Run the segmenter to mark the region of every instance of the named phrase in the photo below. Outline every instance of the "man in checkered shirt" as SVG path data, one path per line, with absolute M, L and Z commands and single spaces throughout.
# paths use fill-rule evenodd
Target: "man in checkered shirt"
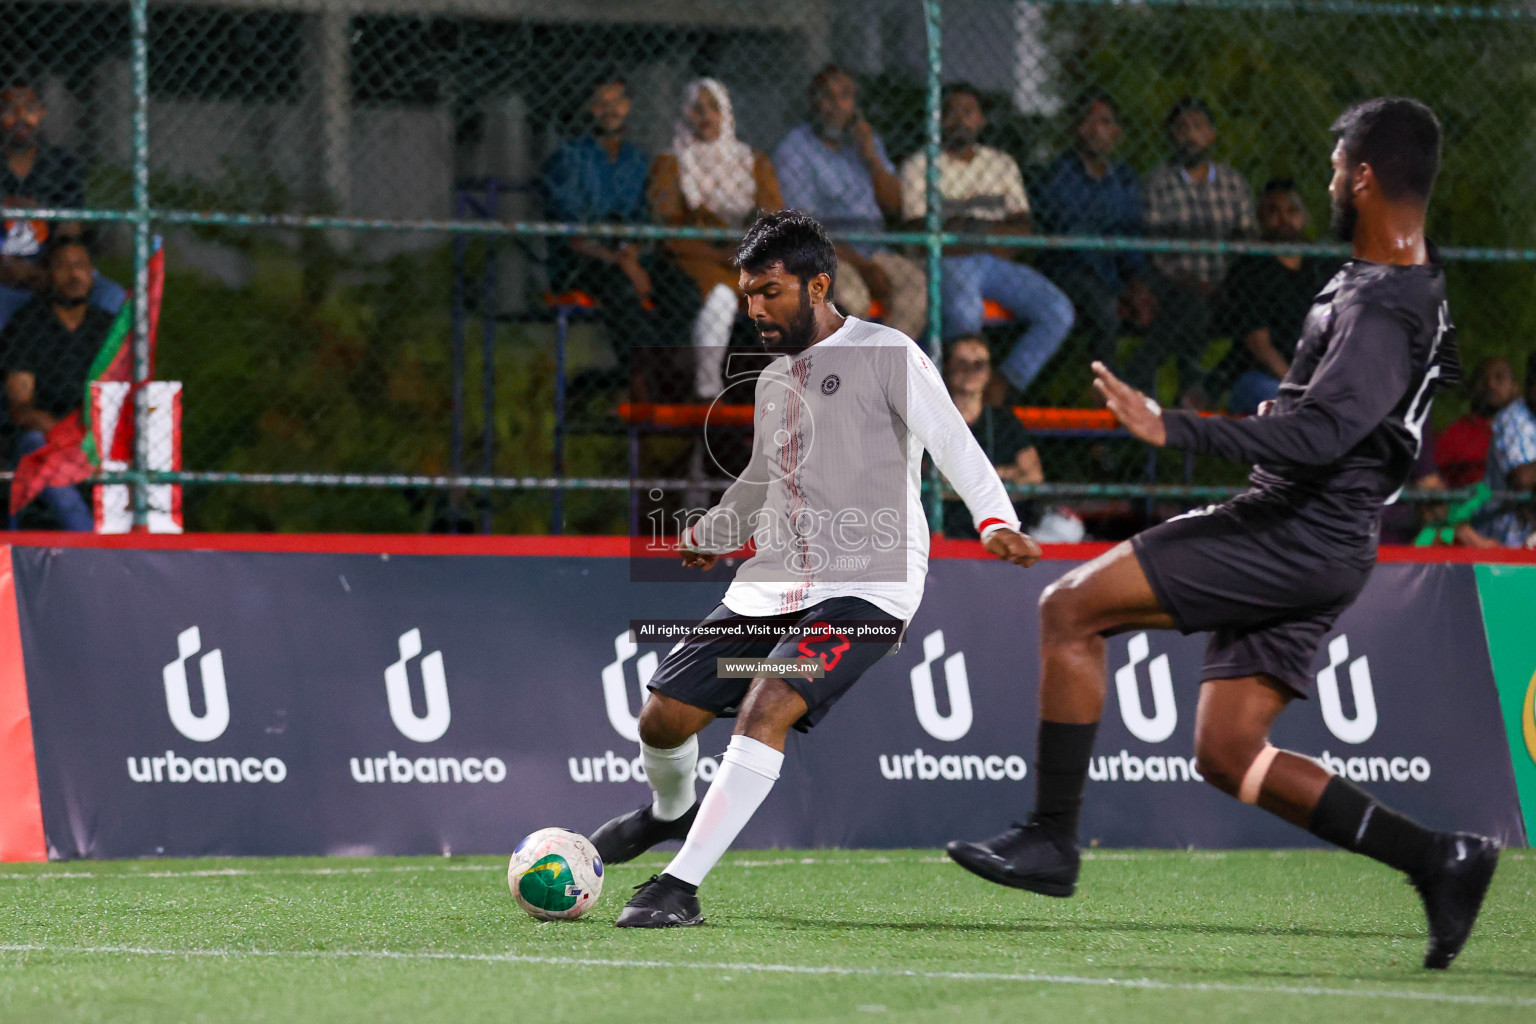
M 1536 488 L 1536 355 L 1532 355 L 1527 363 L 1523 396 L 1507 405 L 1493 420 L 1485 480 L 1492 490 L 1528 491 Z M 1536 539 L 1536 509 L 1529 505 L 1519 506 L 1502 505 L 1487 510 L 1474 525 L 1479 532 L 1507 547 L 1531 546 Z
M 1238 171 L 1212 159 L 1211 152 L 1217 136 L 1208 109 L 1202 100 L 1186 97 L 1173 105 L 1163 123 L 1174 152 L 1172 159 L 1148 172 L 1142 187 L 1147 235 L 1172 238 L 1224 240 L 1254 237 L 1257 228 L 1251 187 Z M 1228 268 L 1228 256 L 1198 253 L 1171 253 L 1154 255 L 1152 283 L 1158 297 L 1159 316 L 1150 329 L 1146 342 L 1128 369 L 1129 380 L 1144 388 L 1151 385 L 1158 367 L 1170 353 L 1179 356 L 1182 383 L 1187 395 L 1200 387 L 1202 375 L 1197 363 L 1209 338 L 1212 304 Z

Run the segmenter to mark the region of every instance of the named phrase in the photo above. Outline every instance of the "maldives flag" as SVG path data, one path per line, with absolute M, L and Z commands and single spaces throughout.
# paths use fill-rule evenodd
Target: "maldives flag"
M 14 517 L 46 488 L 78 484 L 90 478 L 103 461 L 93 437 L 90 419 L 90 385 L 95 382 L 125 382 L 133 379 L 132 332 L 135 302 L 133 295 L 123 304 L 88 373 L 81 407 L 59 421 L 47 434 L 45 446 L 21 458 L 11 481 L 10 512 Z M 148 302 L 149 378 L 153 378 L 156 336 L 164 281 L 164 256 L 161 238 L 155 237 L 148 267 Z M 128 461 L 131 457 L 134 416 L 121 415 L 106 457 Z M 133 406 L 137 383 L 125 399 L 125 411 Z

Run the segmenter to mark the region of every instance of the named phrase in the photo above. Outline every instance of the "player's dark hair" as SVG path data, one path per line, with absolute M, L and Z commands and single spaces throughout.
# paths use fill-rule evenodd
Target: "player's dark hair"
M 40 251 L 40 261 L 43 266 L 51 268 L 56 257 L 60 253 L 71 247 L 78 247 L 85 251 L 88 258 L 94 258 L 91 248 L 82 234 L 73 232 L 69 233 L 52 233 Z
M 598 89 L 610 85 L 617 85 L 624 89 L 625 93 L 629 95 L 629 87 L 626 76 L 615 66 L 604 69 L 592 79 L 588 95 L 594 94 Z
M 985 101 L 980 91 L 974 86 L 967 82 L 956 82 L 943 87 L 941 98 L 941 106 L 957 95 L 967 95 L 973 98 L 979 107 L 985 111 Z
M 1536 391 L 1536 353 L 1532 353 L 1528 358 L 1525 371 L 1524 382 L 1524 390 L 1528 400 L 1530 395 Z
M 1261 194 L 1261 198 L 1266 198 L 1271 195 L 1276 194 L 1297 193 L 1298 189 L 1295 179 L 1287 177 L 1278 177 L 1271 179 L 1264 184 Z
M 739 244 L 734 262 L 737 267 L 752 273 L 762 273 L 775 264 L 782 264 L 785 273 L 795 276 L 804 285 L 819 274 L 827 274 L 835 285 L 837 259 L 834 245 L 823 227 L 810 215 L 798 210 L 785 210 L 761 215 Z
M 809 85 L 808 92 L 812 97 L 819 91 L 826 81 L 833 77 L 840 75 L 853 78 L 851 74 L 838 64 L 828 63 L 815 73 Z
M 1164 127 L 1165 131 L 1171 132 L 1182 117 L 1186 114 L 1192 112 L 1202 113 L 1208 120 L 1214 123 L 1214 119 L 1208 106 L 1204 100 L 1197 97 L 1185 96 L 1176 101 L 1170 108 L 1164 120 Z
M 1501 409 L 1494 402 L 1490 393 L 1490 384 L 1493 368 L 1501 363 L 1508 368 L 1513 376 L 1513 369 L 1508 360 L 1501 356 L 1482 358 L 1475 366 L 1470 376 L 1468 391 L 1470 409 L 1474 415 L 1487 419 L 1495 415 Z
M 1120 111 L 1118 104 L 1106 90 L 1096 86 L 1089 86 L 1080 91 L 1074 99 L 1070 108 L 1071 126 L 1075 129 L 1083 123 L 1095 104 L 1101 103 L 1109 107 L 1118 119 Z
M 1442 133 L 1440 121 L 1429 107 L 1415 99 L 1403 97 L 1378 97 L 1355 105 L 1344 112 L 1333 124 L 1331 130 L 1337 140 L 1343 144 L 1345 158 L 1351 166 L 1363 163 L 1370 166 L 1387 199 L 1428 201 L 1439 169 Z
M 29 90 L 38 93 L 37 77 L 24 67 L 9 67 L 0 72 L 0 93 Z

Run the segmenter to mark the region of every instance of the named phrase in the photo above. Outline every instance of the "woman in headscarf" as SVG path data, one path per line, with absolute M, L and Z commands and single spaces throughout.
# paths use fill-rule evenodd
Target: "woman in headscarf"
M 777 211 L 784 205 L 770 158 L 737 139 L 731 100 L 725 86 L 713 78 L 700 78 L 685 89 L 681 118 L 676 122 L 671 150 L 657 156 L 650 175 L 650 207 L 658 221 L 669 225 L 722 228 L 747 227 L 759 212 Z M 696 355 L 695 389 L 700 397 L 713 398 L 721 392 L 725 350 L 739 305 L 738 270 L 731 265 L 735 244 L 692 239 L 667 242 L 678 265 L 696 282 L 705 301 L 691 333 Z

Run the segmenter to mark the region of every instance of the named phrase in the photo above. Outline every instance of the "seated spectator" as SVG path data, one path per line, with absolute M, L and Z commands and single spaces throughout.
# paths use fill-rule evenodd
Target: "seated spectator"
M 790 130 L 773 155 L 786 207 L 810 213 L 830 231 L 880 231 L 901 213 L 901 187 L 882 142 L 858 110 L 858 86 L 852 77 L 833 64 L 817 73 L 810 88 L 811 120 Z M 873 300 L 885 306 L 883 322 L 917 340 L 924 336 L 927 308 L 926 276 L 919 264 L 888 249 L 865 243 L 841 243 L 837 244 L 838 265 L 835 303 L 844 314 L 865 318 Z
M 737 139 L 731 99 L 724 85 L 709 77 L 693 81 L 685 91 L 681 118 L 675 125 L 671 152 L 658 155 L 651 169 L 650 202 L 654 218 L 667 225 L 739 229 L 750 224 L 760 212 L 774 212 L 783 208 L 777 177 L 767 156 Z M 711 399 L 720 394 L 725 353 L 739 306 L 738 271 L 734 264 L 735 244 L 687 238 L 666 243 L 680 268 L 696 283 L 704 303 L 694 323 L 692 338 L 696 360 L 695 387 L 697 397 Z
M 1304 321 L 1314 299 L 1340 265 L 1338 260 L 1306 256 L 1247 255 L 1238 258 L 1224 280 L 1220 303 L 1222 329 L 1232 337 L 1232 349 L 1217 372 L 1222 384 L 1232 381 L 1228 411 L 1248 416 L 1256 412 L 1261 402 L 1277 398 L 1281 381 L 1288 372 Z M 1292 179 L 1274 179 L 1265 185 L 1258 212 L 1262 240 L 1280 243 L 1304 242 L 1311 217 Z
M 985 299 L 997 302 L 1030 325 L 1000 365 L 1004 377 L 1019 391 L 1025 390 L 1063 342 L 1073 323 L 1073 308 L 1067 296 L 1036 269 L 1013 261 L 1015 253 L 1007 249 L 957 248 L 943 259 L 942 293 L 945 340 L 981 334 Z M 942 151 L 939 156 L 939 189 L 943 199 L 944 230 L 959 233 L 1027 234 L 1031 231 L 1029 205 L 1018 165 L 1013 158 L 994 148 L 977 144 L 986 121 L 979 94 L 967 84 L 948 88 L 942 103 Z M 912 226 L 921 230 L 926 212 L 927 154 L 919 152 L 907 160 L 902 167 L 902 214 Z
M 1493 418 L 1485 481 L 1491 490 L 1526 492 L 1536 489 L 1536 411 L 1536 354 L 1527 360 L 1523 396 L 1511 402 Z M 1528 547 L 1536 543 L 1536 503 L 1496 504 L 1473 521 L 1476 532 L 1504 547 Z
M 8 415 L 18 431 L 17 456 L 24 456 L 44 446 L 48 433 L 61 420 L 82 407 L 91 368 L 113 324 L 114 316 L 87 301 L 95 274 L 89 251 L 78 239 L 60 235 L 44 249 L 42 267 L 48 276 L 49 290 L 21 307 L 0 335 L 0 366 L 4 369 Z M 92 509 L 78 490 L 71 486 L 45 488 L 42 498 L 66 530 L 91 531 L 94 525 Z
M 984 395 L 991 378 L 991 362 L 988 347 L 978 336 L 957 339 L 948 349 L 944 365 L 946 382 L 953 401 L 1003 481 L 1021 484 L 1044 483 L 1044 477 L 1039 454 L 1010 407 L 985 404 Z M 1045 543 L 1074 543 L 1084 538 L 1082 522 L 1067 509 L 1049 509 L 1038 515 L 1032 502 L 1022 501 L 1015 505 L 1031 536 Z M 947 537 L 974 538 L 978 536 L 963 502 L 951 498 L 943 503 L 943 532 Z
M 1141 195 L 1136 173 L 1126 164 L 1111 158 L 1122 137 L 1115 103 L 1107 93 L 1090 88 L 1075 102 L 1073 122 L 1074 145 L 1049 164 L 1037 196 L 1036 213 L 1040 228 L 1048 234 L 1084 236 L 1137 236 L 1143 233 Z M 1143 331 L 1152 323 L 1157 302 L 1146 282 L 1146 257 L 1139 252 L 1064 251 L 1052 253 L 1041 263 L 1046 273 L 1061 286 L 1075 307 L 1078 329 L 1087 331 L 1091 354 L 1108 365 L 1117 366 L 1116 349 L 1123 320 Z
M 622 367 L 628 369 L 631 348 L 672 345 L 687 335 L 688 325 L 698 306 L 697 291 L 665 252 L 633 240 L 617 241 L 578 236 L 551 245 L 551 284 L 558 293 L 577 288 L 595 299 L 612 348 Z M 639 224 L 647 222 L 646 192 L 649 161 L 639 148 L 624 138 L 631 105 L 624 79 L 611 74 L 594 85 L 590 101 L 591 132 L 565 144 L 545 162 L 543 184 L 548 214 L 559 221 L 580 223 Z
M 67 149 L 44 144 L 41 130 L 48 113 L 32 83 L 15 76 L 0 86 L 0 145 L 5 157 L 0 163 L 0 206 L 12 208 L 39 207 L 80 208 L 85 205 L 83 167 L 77 157 Z M 54 223 L 40 220 L 6 220 L 0 248 L 0 328 L 36 293 L 48 291 L 48 274 L 38 263 L 40 251 L 52 233 L 80 234 L 79 222 Z M 95 273 L 89 302 L 115 314 L 127 296 L 125 290 L 113 281 Z
M 1482 481 L 1486 471 L 1494 416 L 1518 398 L 1520 393 L 1509 360 L 1493 356 L 1479 362 L 1469 377 L 1470 411 L 1449 425 L 1437 438 L 1435 455 L 1440 474 L 1449 488 L 1464 488 Z
M 1255 234 L 1255 212 L 1249 185 L 1239 172 L 1211 158 L 1217 135 L 1207 106 L 1199 99 L 1185 97 L 1172 106 L 1165 120 L 1165 130 L 1174 152 L 1173 159 L 1151 170 L 1144 180 L 1145 221 L 1148 235 L 1187 240 L 1226 240 L 1250 238 Z M 1128 366 L 1128 380 L 1151 393 L 1158 367 L 1170 353 L 1178 357 L 1186 404 L 1199 404 L 1204 375 L 1198 362 L 1211 335 L 1211 311 L 1230 262 L 1227 256 L 1200 253 L 1154 254 L 1151 281 L 1159 314 L 1150 327 L 1145 344 Z

